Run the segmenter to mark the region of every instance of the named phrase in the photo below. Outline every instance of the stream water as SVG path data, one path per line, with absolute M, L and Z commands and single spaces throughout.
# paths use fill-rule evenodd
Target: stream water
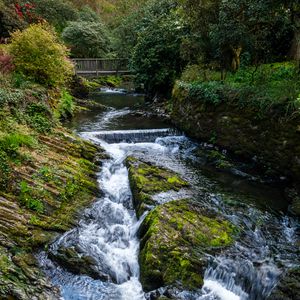
M 144 294 L 139 279 L 139 266 L 138 262 L 139 244 L 137 231 L 143 219 L 137 220 L 133 209 L 127 169 L 124 164 L 124 159 L 129 155 L 134 155 L 175 171 L 191 183 L 191 189 L 168 193 L 163 193 L 156 196 L 157 200 L 162 203 L 175 199 L 190 197 L 214 209 L 239 227 L 241 232 L 238 242 L 218 256 L 210 258 L 210 264 L 205 274 L 204 286 L 193 292 L 180 292 L 176 299 L 193 300 L 254 300 L 265 299 L 276 284 L 282 272 L 300 263 L 300 254 L 298 250 L 299 236 L 299 221 L 286 214 L 287 208 L 279 188 L 261 183 L 255 176 L 241 176 L 242 172 L 222 172 L 211 166 L 207 166 L 202 154 L 210 147 L 200 145 L 181 134 L 157 117 L 149 117 L 137 112 L 137 106 L 142 105 L 143 100 L 142 96 L 108 92 L 95 96 L 95 100 L 111 107 L 108 111 L 97 110 L 85 111 L 69 124 L 80 136 L 102 146 L 112 158 L 104 161 L 98 177 L 99 185 L 103 193 L 91 207 L 86 209 L 77 227 L 63 235 L 49 249 L 54 253 L 62 247 L 73 247 L 79 254 L 91 257 L 95 263 L 95 268 L 102 279 L 96 280 L 84 275 L 74 275 L 49 258 L 45 252 L 39 253 L 39 259 L 44 270 L 54 284 L 60 287 L 63 300 L 114 300 L 125 299 L 136 300 L 149 299 L 149 295 Z

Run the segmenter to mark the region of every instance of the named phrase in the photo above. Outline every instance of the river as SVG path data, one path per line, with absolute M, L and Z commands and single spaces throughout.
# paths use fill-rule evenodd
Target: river
M 285 201 L 280 187 L 263 183 L 259 176 L 246 174 L 237 168 L 235 172 L 223 172 L 206 162 L 205 154 L 213 146 L 206 144 L 199 144 L 177 131 L 160 118 L 142 113 L 143 97 L 138 95 L 130 95 L 117 91 L 107 90 L 103 93 L 93 96 L 95 100 L 112 108 L 106 111 L 96 108 L 90 111 L 83 111 L 68 125 L 80 136 L 102 146 L 111 157 L 103 162 L 101 170 L 97 175 L 98 181 L 102 194 L 92 206 L 84 211 L 77 227 L 57 239 L 50 249 L 54 254 L 60 247 L 73 247 L 82 255 L 87 255 L 95 260 L 97 272 L 103 275 L 99 281 L 83 275 L 74 275 L 49 258 L 46 252 L 40 252 L 39 259 L 45 272 L 51 279 L 52 283 L 60 287 L 62 297 L 66 300 L 136 300 L 149 299 L 150 295 L 144 294 L 139 279 L 139 266 L 138 262 L 139 244 L 137 232 L 143 218 L 137 220 L 133 207 L 127 169 L 124 164 L 124 159 L 129 155 L 143 158 L 180 173 L 183 178 L 191 183 L 191 189 L 157 195 L 161 203 L 175 199 L 190 197 L 214 209 L 241 229 L 241 234 L 235 244 L 218 256 L 210 258 L 210 264 L 205 274 L 204 286 L 193 292 L 183 291 L 177 295 L 177 299 L 192 300 L 262 300 L 267 297 L 283 272 L 291 267 L 299 265 L 300 254 L 298 250 L 299 238 L 299 224 L 297 219 L 288 215 Z

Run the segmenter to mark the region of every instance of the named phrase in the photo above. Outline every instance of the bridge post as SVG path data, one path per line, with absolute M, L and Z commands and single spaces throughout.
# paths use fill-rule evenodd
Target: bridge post
M 98 73 L 99 75 L 98 70 L 98 60 L 97 57 L 95 61 L 96 63 L 96 77 L 98 77 Z

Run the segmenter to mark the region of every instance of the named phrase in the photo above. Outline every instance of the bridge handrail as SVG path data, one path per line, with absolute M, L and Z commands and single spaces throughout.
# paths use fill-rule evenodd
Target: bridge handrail
M 105 60 L 109 61 L 124 60 L 128 60 L 129 62 L 129 59 L 127 58 L 72 58 L 73 61 L 88 60 L 102 60 L 107 61 Z
M 75 64 L 76 73 L 79 74 L 95 73 L 97 75 L 100 73 L 109 73 L 107 72 L 119 74 L 119 72 L 124 73 L 130 73 L 129 66 L 128 68 L 129 63 L 129 59 L 127 58 L 74 58 L 72 59 Z

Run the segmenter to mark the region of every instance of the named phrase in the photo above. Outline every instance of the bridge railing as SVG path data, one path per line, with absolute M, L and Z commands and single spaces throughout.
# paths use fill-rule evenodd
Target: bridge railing
M 113 59 L 91 58 L 76 58 L 72 60 L 75 64 L 75 68 L 77 73 L 80 74 L 94 74 L 96 73 L 97 75 L 113 73 L 123 73 L 130 72 L 129 69 L 128 64 L 129 66 L 129 60 L 125 58 Z

